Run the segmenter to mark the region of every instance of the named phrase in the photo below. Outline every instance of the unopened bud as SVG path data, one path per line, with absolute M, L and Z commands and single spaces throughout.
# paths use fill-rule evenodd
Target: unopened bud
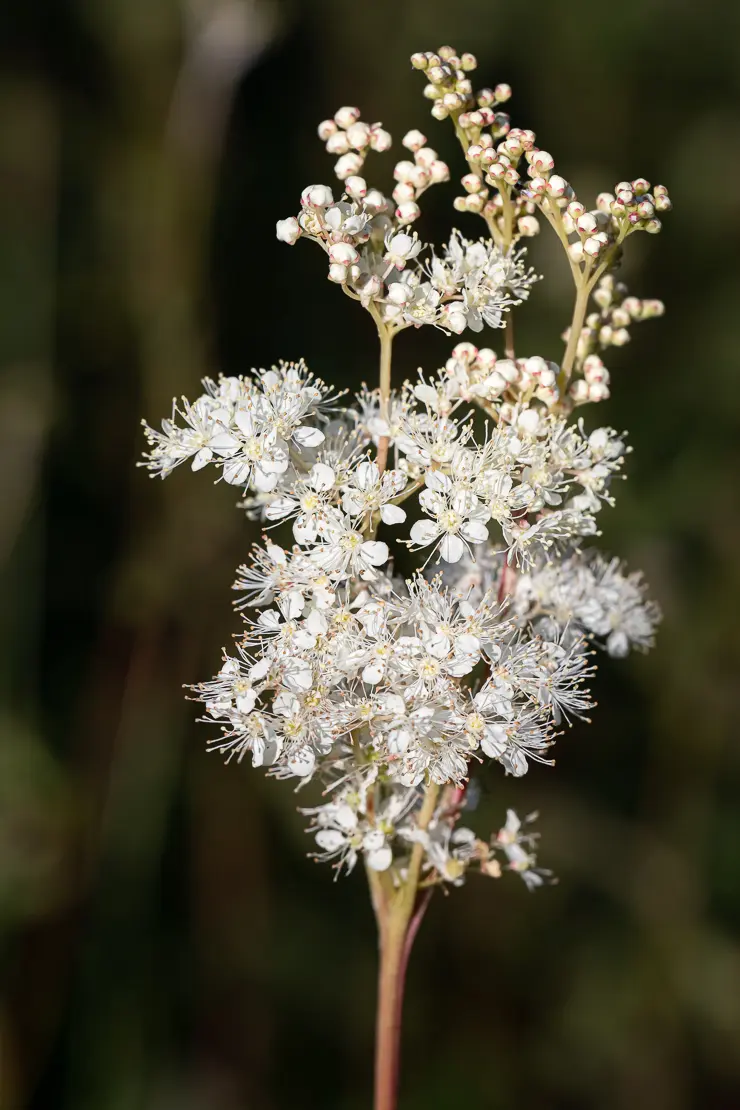
M 352 175 L 345 180 L 345 191 L 354 199 L 360 200 L 365 197 L 367 190 L 367 185 L 366 181 L 362 176 Z
M 322 141 L 326 141 L 331 135 L 335 134 L 338 128 L 334 119 L 328 119 L 321 122 L 318 127 L 317 132 L 319 137 Z
M 301 229 L 297 219 L 293 217 L 277 221 L 276 228 L 276 233 L 277 239 L 290 245 L 293 245 L 301 235 Z
M 539 223 L 535 216 L 531 215 L 524 215 L 518 219 L 517 226 L 520 235 L 524 237 L 532 237 L 539 233 L 540 227 Z
M 661 220 L 654 218 L 647 221 L 644 226 L 645 231 L 651 234 L 655 234 L 659 233 L 662 227 Z
M 528 157 L 531 164 L 539 173 L 543 173 L 551 171 L 554 167 L 554 160 L 552 156 L 549 152 L 541 150 L 528 152 Z
M 390 149 L 392 142 L 392 137 L 390 133 L 382 128 L 373 126 L 371 129 L 370 136 L 370 145 L 373 150 L 378 153 L 382 153 Z
M 350 148 L 350 143 L 346 131 L 335 130 L 335 132 L 329 136 L 326 142 L 326 149 L 328 153 L 335 155 L 341 155 L 347 153 Z
M 642 195 L 649 192 L 650 188 L 650 182 L 643 178 L 637 178 L 630 183 L 633 191 L 638 195 Z
M 461 178 L 461 183 L 466 192 L 471 193 L 477 193 L 483 188 L 483 182 L 481 178 L 478 174 L 468 173 Z
M 419 70 L 423 70 L 427 68 L 428 63 L 426 55 L 420 52 L 412 54 L 410 61 L 413 68 Z
M 339 263 L 345 266 L 353 265 L 357 261 L 359 256 L 357 250 L 350 244 L 342 242 L 332 244 L 327 252 L 332 263 Z
M 344 180 L 350 176 L 358 175 L 363 165 L 363 158 L 357 153 L 351 152 L 341 156 L 337 161 L 335 165 L 335 171 L 336 175 L 340 180 Z
M 591 213 L 585 213 L 576 219 L 576 227 L 581 234 L 590 235 L 594 233 L 597 229 L 597 221 Z
M 436 119 L 441 121 L 447 118 L 449 114 L 448 110 L 441 101 L 436 101 L 431 110 L 431 115 Z
M 399 182 L 393 190 L 392 195 L 394 201 L 398 204 L 415 200 L 416 195 L 416 191 L 413 185 L 408 182 Z
M 329 266 L 328 277 L 331 281 L 342 284 L 346 283 L 348 276 L 348 267 L 340 263 L 333 263 Z
M 339 127 L 347 129 L 359 119 L 361 114 L 360 109 L 356 107 L 344 106 L 337 111 L 333 119 Z
M 511 98 L 512 94 L 512 90 L 510 85 L 506 83 L 500 83 L 495 86 L 494 92 L 495 100 L 500 103 L 505 102 Z
M 425 136 L 418 130 L 411 130 L 406 133 L 402 140 L 402 145 L 413 152 L 418 151 L 425 146 L 427 141 Z
M 436 160 L 428 167 L 430 176 L 432 182 L 437 183 L 443 182 L 449 180 L 450 174 L 449 168 L 446 163 L 440 160 Z
M 492 107 L 496 100 L 494 91 L 489 88 L 484 88 L 479 91 L 477 95 L 477 102 L 480 107 Z
M 567 181 L 559 175 L 552 175 L 548 182 L 548 194 L 554 197 L 562 197 L 566 192 L 569 186 Z
M 477 58 L 471 53 L 463 53 L 460 58 L 460 65 L 463 70 L 467 72 L 474 71 L 477 67 Z
M 370 128 L 366 123 L 358 122 L 349 127 L 346 132 L 348 140 L 351 146 L 357 150 L 361 150 L 368 145 L 370 134 Z
M 395 214 L 400 223 L 404 224 L 414 222 L 421 214 L 419 206 L 414 202 L 404 202 L 397 207 Z

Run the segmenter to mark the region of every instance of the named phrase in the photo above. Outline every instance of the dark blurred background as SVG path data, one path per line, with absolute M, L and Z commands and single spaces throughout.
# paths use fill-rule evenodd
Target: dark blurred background
M 595 720 L 559 741 L 557 769 L 535 768 L 520 782 L 490 771 L 473 824 L 481 835 L 499 823 L 507 804 L 541 810 L 542 862 L 558 871 L 561 885 L 530 897 L 519 881 L 475 882 L 432 903 L 411 963 L 404 1040 L 403 1110 L 731 1110 L 740 1106 L 740 762 L 736 747 L 740 592 L 739 423 L 740 10 L 734 0 L 574 0 L 569 5 L 421 0 L 265 5 L 249 0 L 19 0 L 0 9 L 0 559 L 2 566 L 0 773 L 0 1103 L 2 1110 L 361 1110 L 369 1107 L 375 976 L 374 927 L 362 874 L 333 885 L 330 868 L 313 865 L 292 791 L 246 765 L 226 767 L 204 752 L 205 734 L 180 686 L 212 675 L 233 629 L 229 586 L 254 534 L 234 507 L 235 490 L 183 470 L 159 484 L 134 467 L 144 445 L 138 419 L 159 422 L 177 393 L 198 394 L 200 377 L 302 356 L 326 379 L 344 385 L 375 379 L 375 341 L 370 320 L 326 281 L 324 257 L 308 244 L 290 250 L 274 240 L 275 219 L 296 213 L 302 186 L 334 177 L 314 126 L 346 103 L 401 135 L 417 125 L 461 174 L 450 126 L 432 121 L 407 56 L 448 42 L 479 55 L 479 84 L 512 83 L 514 123 L 532 127 L 584 199 L 637 174 L 668 185 L 675 205 L 661 236 L 632 239 L 623 274 L 635 295 L 664 298 L 667 317 L 636 328 L 631 346 L 608 354 L 614 397 L 593 416 L 631 430 L 630 477 L 603 518 L 603 547 L 645 570 L 666 617 L 653 655 L 601 663 Z M 571 304 L 570 276 L 546 228 L 531 253 L 548 277 L 519 315 L 518 351 L 558 358 Z M 397 342 L 396 374 L 440 366 L 454 342 L 428 328 Z M 477 236 L 483 224 L 451 213 L 454 184 L 431 190 L 420 229 L 424 238 L 444 240 L 452 221 Z M 387 187 L 394 159 L 389 154 L 367 167 L 372 181 Z

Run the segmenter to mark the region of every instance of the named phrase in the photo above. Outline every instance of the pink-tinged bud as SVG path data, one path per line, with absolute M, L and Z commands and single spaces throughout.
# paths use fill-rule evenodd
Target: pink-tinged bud
M 610 392 L 605 382 L 596 382 L 588 387 L 588 400 L 592 402 L 597 402 L 605 400 L 609 398 Z
M 348 267 L 340 263 L 333 263 L 329 266 L 328 277 L 330 281 L 341 284 L 346 283 L 348 276 Z
M 619 199 L 615 199 L 610 206 L 610 211 L 613 216 L 618 217 L 623 217 L 626 213 L 626 206 Z
M 651 234 L 658 234 L 662 228 L 662 222 L 658 219 L 654 218 L 649 220 L 645 223 L 644 230 Z
M 337 161 L 335 165 L 335 172 L 337 177 L 343 181 L 350 176 L 358 175 L 364 163 L 364 159 L 357 153 L 351 152 L 341 156 Z
M 407 182 L 399 182 L 393 190 L 392 195 L 394 201 L 398 204 L 415 200 L 416 192 L 414 186 Z
M 616 200 L 625 206 L 629 206 L 635 203 L 635 194 L 630 190 L 618 190 L 616 196 Z
M 497 102 L 502 103 L 510 99 L 512 95 L 512 90 L 510 85 L 506 83 L 498 83 L 494 90 L 494 95 Z
M 569 186 L 567 181 L 559 175 L 552 175 L 548 182 L 548 194 L 554 197 L 562 197 L 566 192 Z
M 583 245 L 584 252 L 588 255 L 594 257 L 598 255 L 608 245 L 608 237 L 603 233 L 598 233 L 588 237 L 585 241 Z
M 621 308 L 633 319 L 640 319 L 643 312 L 643 303 L 637 297 L 631 296 L 624 299 Z
M 440 100 L 433 105 L 431 111 L 431 115 L 436 119 L 440 121 L 446 119 L 449 114 L 448 110 Z
M 642 195 L 649 192 L 651 183 L 644 178 L 637 178 L 630 183 L 633 191 L 638 195 Z
M 653 217 L 655 213 L 655 208 L 653 204 L 646 200 L 642 200 L 637 205 L 637 213 L 643 218 L 649 219 Z
M 429 169 L 433 162 L 435 162 L 438 158 L 437 152 L 432 148 L 427 146 L 423 146 L 414 153 L 414 159 L 416 164 L 425 168 Z
M 611 206 L 614 202 L 615 198 L 613 194 L 606 192 L 602 192 L 597 196 L 596 203 L 597 208 L 601 211 L 608 213 L 611 211 Z
M 345 190 L 353 199 L 360 200 L 366 196 L 367 192 L 367 185 L 366 181 L 363 177 L 355 175 L 350 175 L 345 182 Z
M 430 100 L 436 100 L 440 94 L 440 90 L 433 84 L 427 84 L 423 90 L 423 97 Z
M 583 371 L 586 381 L 590 384 L 598 381 L 602 381 L 608 378 L 608 373 L 602 360 L 597 354 L 591 354 L 584 359 L 583 367 Z
M 656 191 L 655 200 L 655 207 L 658 212 L 666 212 L 672 210 L 672 203 L 669 197 L 664 194 L 657 194 Z
M 577 263 L 577 264 L 582 262 L 584 258 L 584 246 L 579 240 L 569 245 L 568 250 L 568 254 L 572 262 Z
M 421 213 L 418 205 L 414 202 L 404 202 L 398 206 L 395 213 L 396 217 L 400 223 L 405 224 L 413 222 L 418 219 Z
M 404 282 L 398 281 L 393 281 L 388 286 L 386 298 L 390 303 L 399 306 L 404 306 L 408 303 L 412 296 L 412 291 Z
M 662 301 L 655 299 L 650 299 L 642 302 L 643 318 L 649 318 L 662 316 L 665 311 L 665 307 Z
M 443 65 L 436 65 L 429 68 L 427 72 L 427 75 L 430 81 L 436 85 L 440 86 L 447 83 L 450 75 L 448 70 Z
M 448 181 L 450 177 L 450 173 L 449 168 L 446 163 L 440 160 L 436 160 L 428 167 L 430 176 L 432 182 L 437 183 Z
M 402 140 L 402 145 L 414 153 L 426 145 L 426 137 L 418 130 L 411 130 L 406 133 Z
M 469 195 L 466 197 L 466 210 L 475 214 L 482 212 L 486 202 L 487 196 L 487 192 Z
M 337 129 L 337 124 L 332 118 L 321 122 L 318 127 L 317 132 L 320 139 L 325 142 L 332 135 L 336 133 Z
M 461 55 L 460 60 L 460 67 L 466 72 L 470 72 L 476 69 L 478 64 L 475 55 L 466 52 Z
M 468 198 L 466 194 L 462 196 L 456 196 L 453 200 L 453 206 L 454 210 L 459 212 L 463 212 L 467 211 L 467 204 Z
M 359 257 L 357 250 L 350 244 L 343 242 L 333 244 L 329 247 L 328 254 L 332 263 L 339 263 L 345 266 L 349 266 L 357 262 Z
M 398 162 L 394 168 L 393 176 L 396 181 L 401 182 L 407 182 L 411 180 L 416 168 L 415 163 L 407 160 L 403 160 Z
M 529 192 L 535 197 L 539 197 L 545 195 L 547 190 L 547 180 L 544 178 L 536 175 L 532 177 L 529 187 Z
M 486 169 L 498 161 L 498 155 L 496 150 L 492 147 L 486 147 L 481 149 L 481 152 L 479 156 L 480 163 Z
M 371 211 L 380 211 L 387 207 L 387 202 L 385 197 L 381 191 L 376 189 L 369 189 L 365 199 L 365 209 Z
M 419 70 L 423 70 L 427 68 L 428 63 L 426 54 L 419 52 L 412 54 L 410 61 L 413 68 Z
M 350 148 L 350 144 L 347 136 L 347 132 L 336 130 L 327 140 L 326 145 L 326 149 L 328 153 L 339 156 L 348 152 Z
M 467 121 L 464 127 L 473 127 L 478 129 L 484 126 L 484 115 L 481 111 L 473 110 L 466 114 L 467 116 Z
M 418 190 L 423 190 L 428 186 L 430 179 L 429 171 L 422 166 L 414 165 L 409 177 L 409 182 Z
M 361 297 L 371 299 L 378 297 L 381 293 L 383 289 L 383 283 L 379 276 L 375 275 L 368 276 L 361 289 Z
M 536 217 L 532 215 L 524 215 L 518 219 L 517 226 L 520 235 L 524 237 L 532 237 L 538 234 L 540 230 L 540 226 Z
M 444 93 L 443 100 L 443 104 L 448 112 L 455 111 L 459 111 L 464 105 L 464 100 L 462 96 L 456 92 Z
M 611 339 L 611 344 L 618 347 L 626 345 L 630 340 L 630 336 L 628 330 L 623 327 L 614 330 Z
M 488 127 L 493 125 L 497 118 L 496 114 L 491 108 L 481 107 L 476 111 L 476 117 L 480 116 L 481 126 Z M 493 141 L 491 137 L 487 135 L 481 135 L 480 137 L 481 141 L 489 138 Z
M 359 120 L 361 114 L 360 109 L 356 107 L 344 106 L 335 113 L 334 120 L 340 128 L 346 129 Z
M 461 98 L 465 99 L 471 96 L 472 92 L 472 83 L 467 79 L 457 80 L 455 87 L 457 92 L 460 94 Z
M 569 203 L 566 210 L 567 214 L 575 221 L 586 212 L 585 207 L 580 201 L 576 200 Z
M 505 171 L 503 176 L 505 181 L 510 185 L 514 185 L 518 183 L 520 179 L 520 176 L 517 170 L 510 166 Z
M 613 325 L 618 328 L 624 328 L 629 327 L 632 322 L 632 318 L 630 313 L 625 307 L 623 302 L 622 306 L 614 309 L 611 315 L 611 320 Z
M 482 88 L 477 95 L 477 102 L 480 107 L 492 107 L 496 100 L 495 94 L 493 90 L 489 88 Z
M 483 182 L 481 178 L 478 174 L 468 173 L 461 178 L 461 183 L 466 192 L 471 193 L 478 193 L 483 187 Z
M 552 156 L 549 152 L 541 150 L 530 152 L 529 157 L 532 166 L 540 173 L 550 172 L 554 167 L 554 160 Z
M 452 366 L 448 363 L 448 368 L 454 371 L 454 361 L 460 361 L 469 364 L 475 360 L 478 354 L 478 351 L 474 344 L 469 342 L 463 342 L 458 344 L 453 348 L 452 355 Z
M 582 379 L 578 379 L 571 384 L 569 389 L 569 393 L 576 405 L 587 403 L 589 399 L 589 383 Z
M 276 233 L 277 239 L 290 245 L 293 245 L 301 235 L 301 229 L 297 219 L 293 217 L 277 221 L 276 228 Z
M 362 150 L 369 144 L 370 128 L 366 123 L 358 122 L 350 126 L 346 132 L 348 141 L 353 148 L 357 150 Z
M 333 204 L 333 195 L 331 190 L 328 186 L 322 185 L 310 185 L 303 190 L 301 195 L 302 205 L 314 207 L 326 207 Z
M 584 235 L 591 235 L 596 231 L 598 226 L 595 217 L 590 213 L 585 213 L 576 219 L 576 226 L 579 232 Z
M 370 132 L 370 136 L 369 140 L 371 149 L 378 153 L 383 153 L 392 147 L 392 137 L 390 133 L 378 125 L 372 125 Z
M 442 324 L 455 334 L 461 334 L 467 328 L 467 319 L 464 311 L 460 308 L 458 303 L 456 302 L 444 306 L 444 314 Z

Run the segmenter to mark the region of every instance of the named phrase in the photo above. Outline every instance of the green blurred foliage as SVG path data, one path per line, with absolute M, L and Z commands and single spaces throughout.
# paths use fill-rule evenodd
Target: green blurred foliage
M 729 1110 L 740 1105 L 740 770 L 737 752 L 740 575 L 738 305 L 740 8 L 731 0 L 509 5 L 480 0 L 455 5 L 429 0 L 349 6 L 332 0 L 267 8 L 240 0 L 25 0 L 0 12 L 0 453 L 2 597 L 0 759 L 0 1107 L 36 1110 L 360 1110 L 369 1106 L 375 967 L 373 924 L 361 875 L 340 883 L 305 859 L 306 840 L 291 791 L 256 772 L 210 760 L 180 685 L 211 675 L 235 625 L 227 587 L 252 538 L 229 489 L 183 471 L 162 486 L 137 471 L 141 415 L 155 421 L 205 373 L 232 372 L 302 355 L 326 379 L 347 386 L 374 379 L 376 354 L 370 322 L 325 281 L 319 252 L 276 244 L 274 221 L 295 211 L 302 186 L 332 177 L 314 125 L 346 102 L 400 134 L 419 125 L 445 157 L 457 158 L 449 129 L 430 120 L 407 55 L 448 41 L 478 54 L 480 83 L 511 82 L 515 123 L 533 128 L 584 198 L 638 173 L 668 185 L 676 207 L 659 239 L 630 241 L 623 274 L 635 295 L 663 297 L 669 313 L 612 356 L 613 398 L 597 415 L 629 429 L 635 452 L 615 510 L 604 514 L 604 546 L 645 570 L 667 616 L 652 656 L 601 665 L 595 723 L 560 740 L 557 769 L 536 768 L 520 783 L 489 773 L 474 825 L 486 833 L 508 804 L 542 811 L 542 861 L 559 872 L 561 885 L 531 898 L 513 881 L 470 885 L 432 903 L 411 964 L 406 1017 L 402 1110 Z M 531 252 L 548 277 L 518 316 L 522 351 L 557 358 L 570 309 L 567 270 L 545 230 Z M 397 342 L 397 375 L 446 358 L 451 340 L 423 332 Z M 431 191 L 421 234 L 440 241 L 452 222 L 453 185 Z

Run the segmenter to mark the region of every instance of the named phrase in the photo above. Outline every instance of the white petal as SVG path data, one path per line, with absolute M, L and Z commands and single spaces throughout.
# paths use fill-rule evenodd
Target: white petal
M 241 713 L 250 713 L 254 706 L 256 701 L 256 695 L 254 691 L 250 689 L 249 690 L 239 695 L 236 699 L 236 708 Z
M 252 414 L 246 410 L 240 409 L 235 414 L 233 420 L 236 425 L 245 436 L 250 437 L 254 434 L 255 428 Z
M 406 511 L 397 505 L 386 504 L 381 507 L 380 512 L 381 520 L 388 525 L 398 524 L 403 522 L 406 518 Z
M 356 471 L 355 483 L 360 490 L 366 491 L 374 487 L 379 482 L 380 474 L 378 466 L 374 462 L 366 461 L 359 464 Z
M 293 438 L 300 446 L 309 447 L 317 446 L 323 442 L 325 438 L 324 433 L 318 428 L 304 426 L 297 429 L 293 434 Z
M 386 845 L 378 850 L 366 853 L 365 857 L 368 867 L 375 871 L 386 871 L 392 862 L 392 849 Z
M 314 489 L 318 491 L 324 491 L 328 490 L 334 485 L 335 479 L 335 471 L 329 466 L 322 463 L 317 463 L 311 468 L 310 475 L 310 482 Z
M 316 834 L 316 842 L 319 847 L 325 851 L 332 852 L 339 851 L 346 842 L 346 838 L 344 834 L 337 830 L 331 829 L 321 829 Z
M 452 486 L 452 481 L 448 476 L 439 471 L 430 470 L 425 474 L 425 483 L 428 489 L 439 492 L 448 492 Z
M 304 747 L 291 758 L 287 762 L 288 767 L 294 775 L 302 778 L 307 777 L 312 774 L 315 766 L 315 754 L 309 749 Z
M 452 563 L 458 562 L 466 550 L 463 542 L 458 535 L 446 535 L 442 540 L 440 547 L 440 555 L 446 561 Z
M 209 448 L 204 447 L 195 454 L 192 461 L 191 467 L 193 471 L 198 471 L 209 463 L 213 457 L 213 452 Z
M 296 660 L 290 660 L 286 663 L 283 674 L 283 683 L 287 689 L 301 692 L 305 692 L 312 688 L 313 681 L 312 668 L 302 660 L 298 659 Z
M 439 536 L 440 531 L 437 525 L 430 521 L 423 520 L 415 522 L 410 531 L 410 538 L 414 544 L 425 546 L 433 542 Z
M 485 542 L 488 537 L 488 530 L 485 525 L 472 519 L 462 526 L 460 530 L 461 535 L 469 542 L 474 543 L 478 543 Z
M 361 546 L 361 550 L 366 559 L 374 566 L 380 566 L 386 563 L 389 557 L 389 548 L 384 542 L 376 541 L 366 541 Z

